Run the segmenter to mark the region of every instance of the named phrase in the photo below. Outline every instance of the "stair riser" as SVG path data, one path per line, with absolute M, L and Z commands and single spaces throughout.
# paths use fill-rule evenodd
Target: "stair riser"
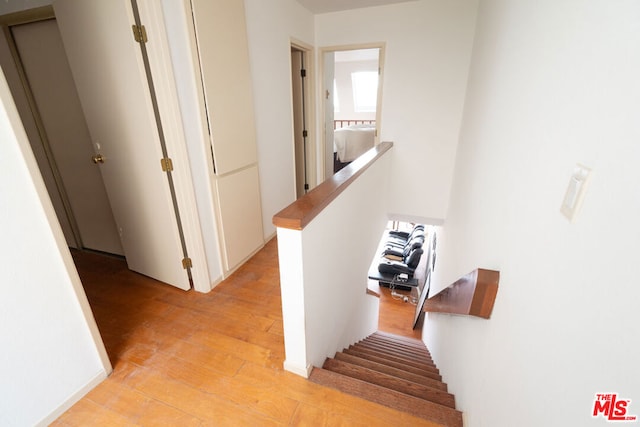
M 447 385 L 437 380 L 412 373 L 405 370 L 396 368 L 386 365 L 361 358 L 340 352 L 335 355 L 335 359 L 340 360 L 377 371 L 383 373 L 395 376 L 396 377 L 401 378 L 426 386 L 443 391 L 447 392 Z
M 374 349 L 369 348 L 357 345 L 349 347 L 352 349 L 358 351 L 391 360 L 397 362 L 404 363 L 405 365 L 414 367 L 428 371 L 439 373 L 437 369 L 433 363 L 418 361 L 414 359 L 407 357 L 401 357 Z
M 403 345 L 415 346 L 421 348 L 425 346 L 425 344 L 422 340 L 409 338 L 407 337 L 403 337 L 391 334 L 388 334 L 384 332 L 378 331 L 368 337 L 373 338 L 385 340 L 385 341 L 397 343 Z
M 426 357 L 431 358 L 431 354 L 429 352 L 425 347 L 421 348 L 402 346 L 391 343 L 368 338 L 360 342 L 361 343 L 369 345 L 374 345 L 386 348 L 395 351 L 421 355 Z
M 395 345 L 397 344 L 382 341 L 369 339 L 365 339 L 359 343 L 370 345 L 373 345 L 383 347 L 393 351 L 409 353 L 424 356 L 431 358 L 431 355 L 426 348 L 418 348 L 405 346 Z
M 455 401 L 453 395 L 434 389 L 384 374 L 359 366 L 333 359 L 327 359 L 323 367 L 325 369 L 363 381 L 393 390 L 409 395 L 430 401 L 451 408 L 455 408 Z
M 432 361 L 428 359 L 415 356 L 415 355 L 403 353 L 399 353 L 380 348 L 367 345 L 359 343 L 353 346 L 354 348 L 376 353 L 384 357 L 392 357 L 396 359 L 406 361 L 404 362 L 415 364 L 415 366 L 425 366 L 430 368 L 437 369 L 436 364 Z
M 372 335 L 372 336 L 367 337 L 364 341 L 370 342 L 369 341 L 388 345 L 396 347 L 401 348 L 412 350 L 425 351 L 428 353 L 428 349 L 426 348 L 425 344 L 421 342 L 413 343 L 407 343 L 399 341 L 389 339 L 379 336 Z
M 442 378 L 438 373 L 407 365 L 403 362 L 396 362 L 391 360 L 387 358 L 380 357 L 367 353 L 362 352 L 355 350 L 345 349 L 343 353 L 351 355 L 375 362 L 383 364 L 412 373 L 436 380 L 441 382 Z
M 357 344 L 366 347 L 383 351 L 389 354 L 400 356 L 408 356 L 414 359 L 424 361 L 428 363 L 433 363 L 433 360 L 423 351 L 421 352 L 402 349 L 398 349 L 384 345 L 367 341 L 364 341 Z

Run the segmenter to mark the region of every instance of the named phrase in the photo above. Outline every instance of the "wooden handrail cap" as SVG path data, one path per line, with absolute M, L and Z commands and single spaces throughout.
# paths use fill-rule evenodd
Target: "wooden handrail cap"
M 297 230 L 301 230 L 312 220 L 341 193 L 359 176 L 374 163 L 393 146 L 393 142 L 383 142 L 370 149 L 337 173 L 279 212 L 273 218 L 273 223 L 276 227 Z

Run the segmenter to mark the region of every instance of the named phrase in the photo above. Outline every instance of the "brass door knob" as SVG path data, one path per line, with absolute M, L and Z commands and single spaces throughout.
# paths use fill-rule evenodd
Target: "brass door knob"
M 92 161 L 94 164 L 103 163 L 105 159 L 102 154 L 98 154 L 91 157 Z

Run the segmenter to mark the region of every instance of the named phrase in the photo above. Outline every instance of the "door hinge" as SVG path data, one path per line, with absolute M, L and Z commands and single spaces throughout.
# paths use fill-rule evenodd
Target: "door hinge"
M 301 69 L 301 77 L 304 78 L 306 77 L 306 71 L 305 69 Z
M 304 138 L 308 137 L 308 132 L 307 130 L 303 130 L 303 136 Z
M 187 258 L 189 257 L 182 259 L 182 263 L 183 269 L 193 268 L 192 263 L 192 262 L 191 258 Z
M 148 40 L 145 26 L 143 25 L 132 25 L 132 28 L 134 36 L 135 41 L 139 43 L 146 43 Z
M 173 171 L 173 166 L 171 158 L 167 158 L 169 157 L 161 159 L 161 163 L 162 171 L 164 172 L 168 172 Z
M 304 190 L 307 191 L 309 190 L 309 184 L 305 183 L 304 186 Z

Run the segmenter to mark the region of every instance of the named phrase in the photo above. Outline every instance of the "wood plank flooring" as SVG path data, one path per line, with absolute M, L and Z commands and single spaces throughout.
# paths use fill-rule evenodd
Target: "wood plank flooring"
M 127 270 L 123 260 L 87 253 L 73 253 L 95 317 L 114 369 L 112 375 L 55 421 L 53 426 L 240 426 L 244 425 L 259 426 L 434 426 L 424 420 L 313 383 L 283 370 L 284 350 L 277 250 L 275 238 L 234 274 L 209 293 L 184 292 Z M 386 289 L 382 293 L 380 330 L 416 337 L 411 328 L 414 306 L 390 298 Z
M 424 318 L 424 313 L 418 323 L 418 329 L 412 330 L 416 305 L 393 297 L 389 288 L 384 287 L 380 287 L 380 308 L 378 330 L 412 338 L 422 339 L 422 330 L 421 326 Z M 411 302 L 411 296 L 417 297 L 416 291 L 408 291 L 396 290 L 396 293 L 407 296 Z

